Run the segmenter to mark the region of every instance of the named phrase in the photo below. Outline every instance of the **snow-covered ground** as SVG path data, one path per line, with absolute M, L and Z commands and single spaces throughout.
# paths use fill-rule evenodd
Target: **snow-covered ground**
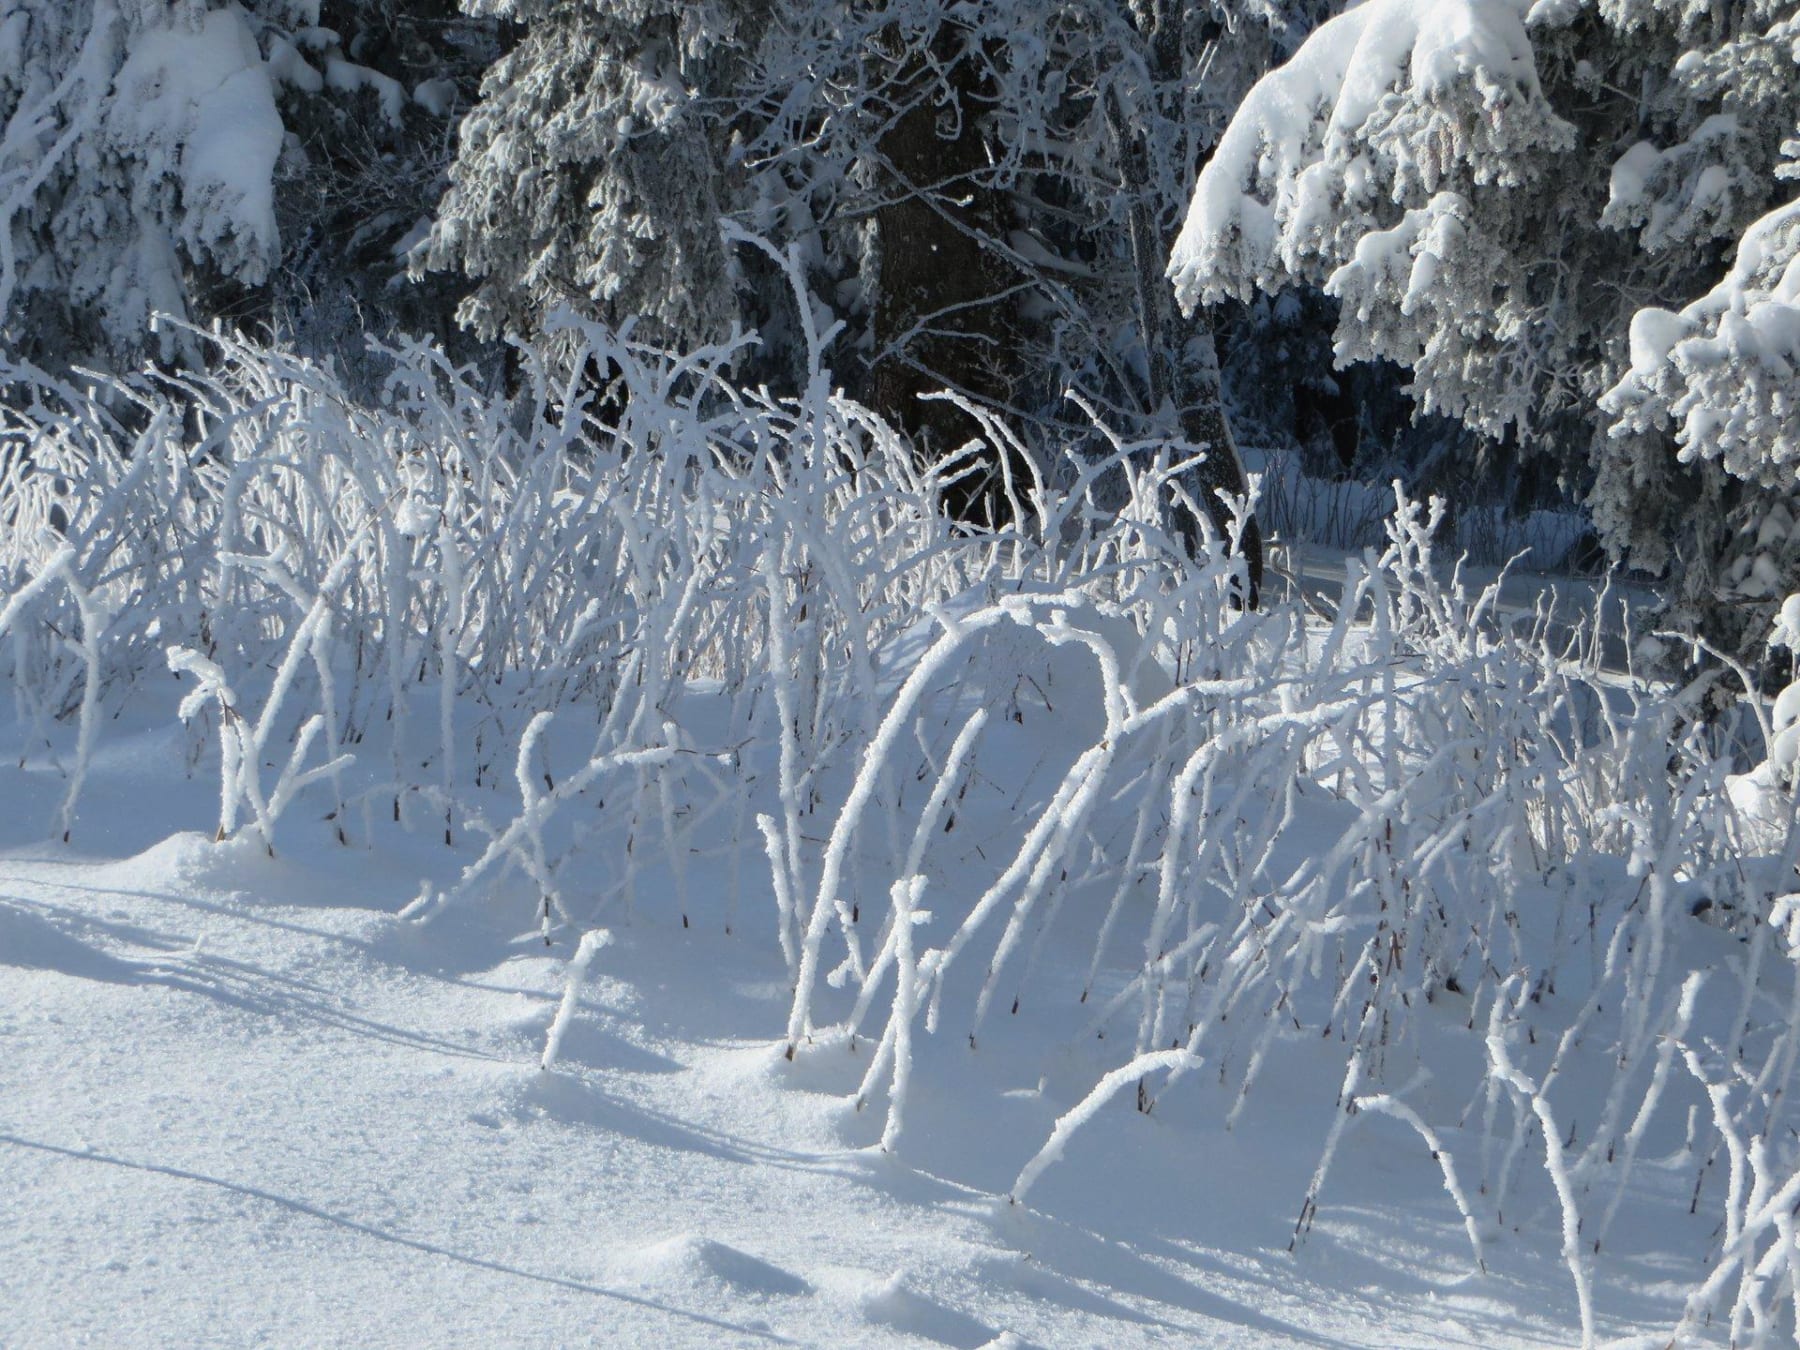
M 317 825 L 274 857 L 192 831 L 215 805 L 185 773 L 180 737 L 149 729 L 119 738 L 97 763 L 79 825 L 83 849 L 39 841 L 59 780 L 44 766 L 0 772 L 0 1345 L 874 1345 L 1569 1346 L 1580 1336 L 1552 1198 L 1540 1194 L 1488 1242 L 1488 1273 L 1478 1274 L 1431 1157 L 1395 1122 L 1373 1122 L 1339 1170 L 1308 1241 L 1287 1251 L 1306 1173 L 1322 1144 L 1342 1066 L 1341 1047 L 1298 1043 L 1229 1133 L 1202 1080 L 1146 1117 L 1119 1099 L 1019 1207 L 1005 1200 L 1016 1173 L 1099 1071 L 1069 1050 L 1077 1006 L 1002 1027 L 973 1051 L 958 1037 L 925 1037 L 906 1137 L 895 1156 L 876 1148 L 882 1124 L 849 1104 L 868 1059 L 839 1045 L 785 1061 L 779 1041 L 791 988 L 761 921 L 753 936 L 639 916 L 598 952 L 552 1069 L 539 1064 L 566 981 L 569 935 L 545 948 L 523 895 L 507 892 L 422 928 L 395 917 L 426 876 L 446 884 L 467 854 L 391 829 L 371 848 L 343 848 Z M 1598 1288 L 1606 1332 L 1672 1322 L 1682 1267 L 1642 1253 L 1603 1265 Z
M 1068 1096 L 1039 1072 L 1056 1055 L 944 1048 L 949 1071 L 917 1105 L 906 1158 L 883 1156 L 847 1102 L 863 1066 L 847 1053 L 789 1066 L 774 1040 L 789 994 L 778 959 L 723 933 L 637 922 L 600 953 L 555 1068 L 538 1067 L 567 956 L 493 912 L 459 918 L 422 933 L 394 920 L 427 859 L 322 849 L 279 861 L 186 832 L 114 860 L 43 845 L 9 847 L 0 866 L 0 1195 L 0 1344 L 82 1344 L 983 1344 L 1007 1332 L 1034 1344 L 1567 1344 L 1574 1334 L 1564 1272 L 1529 1240 L 1492 1276 L 1472 1280 L 1429 1166 L 1395 1163 L 1361 1175 L 1296 1256 L 1285 1251 L 1297 1198 L 1288 1161 L 1316 1149 L 1329 1111 L 1330 1063 L 1230 1134 L 1139 1118 L 1049 1175 L 1030 1213 L 1008 1208 L 1005 1189 Z M 141 776 L 116 782 L 128 839 L 166 811 L 180 766 L 156 774 L 152 744 Z M 42 814 L 29 776 L 9 774 L 9 831 Z M 959 1103 L 958 1075 L 989 1080 Z

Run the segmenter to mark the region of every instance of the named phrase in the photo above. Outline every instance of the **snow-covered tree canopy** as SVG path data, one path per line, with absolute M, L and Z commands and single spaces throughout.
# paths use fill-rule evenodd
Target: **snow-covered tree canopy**
M 276 79 L 314 70 L 296 61 L 273 66 L 263 59 L 249 13 L 235 5 L 209 11 L 202 3 L 15 4 L 0 22 L 0 97 L 7 121 L 0 149 L 0 238 L 0 310 L 19 292 L 42 292 L 94 310 L 109 342 L 128 347 L 154 311 L 185 313 L 183 267 L 209 265 L 226 277 L 253 284 L 266 278 L 280 247 L 271 187 L 284 133 L 276 105 Z M 76 192 L 43 190 L 53 177 L 92 186 Z M 164 339 L 163 356 L 173 356 L 172 339 Z
M 431 239 L 416 259 L 422 267 L 461 268 L 480 281 L 460 317 L 483 334 L 542 334 L 545 318 L 558 307 L 599 308 L 614 321 L 635 317 L 665 333 L 697 340 L 721 335 L 736 311 L 717 221 L 724 212 L 722 118 L 702 97 L 718 87 L 707 67 L 728 60 L 745 39 L 740 29 L 764 7 L 735 0 L 690 4 L 677 0 L 481 0 L 468 8 L 524 25 L 523 40 L 487 73 L 480 101 L 461 126 L 459 151 Z
M 285 261 L 282 221 L 320 214 L 283 203 L 285 191 L 320 171 L 344 178 L 346 166 L 317 163 L 351 149 L 343 133 L 354 126 L 368 162 L 386 156 L 391 176 L 406 126 L 447 119 L 456 102 L 455 83 L 411 53 L 395 53 L 394 67 L 417 75 L 412 87 L 366 63 L 375 33 L 398 28 L 396 0 L 0 0 L 0 331 L 19 349 L 53 358 L 132 362 L 147 348 L 164 361 L 178 358 L 176 329 L 151 337 L 150 315 L 208 318 L 234 306 L 247 288 L 266 288 Z M 426 204 L 414 196 L 413 216 L 384 225 L 403 234 Z
M 1342 302 L 1335 342 L 1339 363 L 1386 357 L 1411 369 L 1419 403 L 1525 448 L 1552 450 L 1574 480 L 1591 484 L 1594 515 L 1610 545 L 1653 567 L 1680 557 L 1694 587 L 1706 589 L 1757 508 L 1713 478 L 1683 471 L 1662 428 L 1670 416 L 1682 422 L 1689 462 L 1720 459 L 1735 473 L 1768 481 L 1749 461 L 1770 452 L 1784 406 L 1774 387 L 1785 379 L 1779 261 L 1793 252 L 1781 211 L 1755 224 L 1788 194 L 1776 171 L 1800 113 L 1793 0 L 1706 6 L 1667 0 L 1369 0 L 1326 25 L 1247 97 L 1200 179 L 1169 273 L 1185 306 L 1298 284 L 1319 287 Z M 1761 369 L 1723 373 L 1719 351 L 1751 352 Z M 1713 294 L 1739 237 L 1746 239 L 1730 279 Z M 1631 369 L 1630 379 L 1606 404 L 1622 415 L 1616 427 L 1600 400 Z M 1679 320 L 1659 312 L 1692 304 Z
M 1288 65 L 1262 81 L 1245 101 L 1202 175 L 1169 272 L 1185 305 L 1313 281 L 1344 301 L 1337 342 L 1340 361 L 1385 357 L 1413 367 L 1425 408 L 1473 418 L 1492 432 L 1525 416 L 1509 350 L 1530 310 L 1532 256 L 1509 246 L 1528 223 L 1516 217 L 1513 189 L 1540 182 L 1576 140 L 1575 130 L 1545 100 L 1519 4 L 1457 0 L 1372 0 L 1323 26 Z
M 1684 457 L 1715 458 L 1739 478 L 1774 486 L 1791 486 L 1800 472 L 1800 202 L 1788 202 L 1760 218 L 1745 231 L 1728 274 L 1710 291 L 1678 312 L 1649 307 L 1636 314 L 1630 329 L 1630 370 L 1603 401 L 1623 435 L 1674 424 Z M 1795 24 L 1795 59 L 1800 62 L 1800 25 Z M 1799 137 L 1789 147 L 1800 160 Z M 1800 177 L 1800 170 L 1790 164 L 1787 176 Z
M 450 192 L 420 265 L 463 268 L 479 281 L 463 316 L 485 332 L 535 336 L 557 306 L 653 322 L 684 338 L 717 334 L 735 318 L 780 339 L 786 286 L 767 292 L 724 255 L 715 222 L 721 215 L 780 246 L 799 246 L 815 289 L 852 327 L 839 352 L 858 351 L 866 363 L 921 364 L 937 384 L 970 390 L 970 369 L 997 357 L 983 332 L 1006 327 L 1040 359 L 1007 361 L 1017 410 L 1060 398 L 1071 379 L 1107 403 L 1140 405 L 1145 336 L 1137 330 L 1130 212 L 1147 205 L 1160 254 L 1175 226 L 1194 168 L 1271 52 L 1292 46 L 1318 4 L 1252 4 L 906 0 L 870 5 L 783 0 L 775 4 L 490 0 L 474 7 L 524 24 L 523 42 L 488 75 L 481 102 L 464 124 Z M 909 208 L 920 212 L 915 229 L 947 220 L 972 251 L 956 279 L 968 284 L 953 306 L 885 316 Z M 957 332 L 952 356 L 922 350 Z

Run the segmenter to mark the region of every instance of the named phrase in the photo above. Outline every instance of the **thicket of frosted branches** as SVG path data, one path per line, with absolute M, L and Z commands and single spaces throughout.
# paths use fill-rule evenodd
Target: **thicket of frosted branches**
M 1788 891 L 1800 844 L 1786 817 L 1747 832 L 1728 806 L 1727 769 L 1673 698 L 1601 673 L 1595 659 L 1501 624 L 1493 591 L 1468 596 L 1431 561 L 1429 512 L 1402 498 L 1384 551 L 1352 564 L 1333 620 L 1291 599 L 1244 612 L 1227 549 L 1190 563 L 1160 525 L 1186 450 L 1121 444 L 1103 461 L 1050 465 L 1012 488 L 1015 530 L 972 537 L 951 529 L 937 500 L 959 461 L 921 469 L 893 430 L 832 392 L 818 364 L 804 398 L 782 402 L 732 385 L 724 347 L 677 357 L 592 328 L 575 370 L 614 376 L 611 397 L 539 374 L 516 400 L 487 397 L 427 346 L 400 349 L 380 406 L 356 406 L 323 368 L 218 337 L 215 374 L 87 389 L 15 367 L 0 441 L 0 654 L 22 756 L 54 758 L 67 781 L 53 829 L 78 843 L 84 774 L 116 714 L 186 719 L 196 772 L 219 780 L 219 833 L 271 851 L 326 819 L 346 847 L 366 847 L 394 820 L 468 850 L 461 883 L 409 906 L 411 922 L 527 890 L 541 925 L 586 964 L 596 922 L 714 920 L 781 951 L 793 981 L 788 1057 L 856 1051 L 868 1065 L 855 1101 L 884 1114 L 883 1145 L 905 1157 L 905 1112 L 922 1037 L 948 1037 L 979 1055 L 993 1023 L 1079 1003 L 1108 1068 L 1021 1171 L 1011 1195 L 1023 1203 L 1075 1132 L 1133 1129 L 1130 1109 L 1255 1111 L 1263 1071 L 1296 1044 L 1331 1038 L 1344 1076 L 1322 1158 L 1299 1164 L 1296 1242 L 1331 1198 L 1332 1167 L 1371 1130 L 1414 1140 L 1464 1219 L 1474 1264 L 1519 1205 L 1551 1204 L 1591 1338 L 1593 1265 L 1631 1180 L 1657 1168 L 1680 1177 L 1705 1249 L 1678 1337 L 1726 1326 L 1737 1344 L 1792 1332 L 1800 1155 L 1789 1091 L 1800 1052 L 1800 931 Z M 1050 932 L 1088 968 L 1042 958 Z M 1020 744 L 1035 736 L 1036 769 L 1020 781 Z M 1197 1068 L 1209 1092 L 1167 1091 Z

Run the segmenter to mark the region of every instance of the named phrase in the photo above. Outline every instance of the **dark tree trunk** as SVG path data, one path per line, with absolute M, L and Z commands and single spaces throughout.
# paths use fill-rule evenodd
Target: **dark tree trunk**
M 910 435 L 921 457 L 939 461 L 981 433 L 978 423 L 949 401 L 924 399 L 924 395 L 950 389 L 982 404 L 1005 405 L 1012 394 L 1011 361 L 1017 316 L 1001 266 L 981 241 L 1000 232 L 1001 201 L 981 180 L 989 163 L 980 123 L 992 99 L 977 62 L 961 49 L 964 35 L 946 24 L 932 43 L 931 64 L 916 55 L 901 84 L 914 100 L 880 140 L 885 204 L 876 211 L 880 267 L 873 329 L 878 353 L 871 372 L 871 401 L 877 410 Z M 956 518 L 983 525 L 1008 524 L 997 449 L 947 493 L 947 507 Z
M 1174 237 L 1173 225 L 1160 220 L 1152 184 L 1145 127 L 1132 125 L 1115 103 L 1108 111 L 1120 151 L 1127 195 L 1139 324 L 1148 358 L 1148 405 L 1157 418 L 1173 409 L 1182 439 L 1205 450 L 1207 458 L 1194 470 L 1190 493 L 1207 513 L 1207 523 L 1221 540 L 1232 541 L 1232 510 L 1223 497 L 1242 497 L 1248 486 L 1225 409 L 1212 327 L 1203 312 L 1188 320 L 1181 315 L 1165 273 Z M 1145 19 L 1152 76 L 1162 88 L 1177 89 L 1184 74 L 1178 0 L 1154 0 Z M 1244 518 L 1237 544 L 1246 568 L 1245 604 L 1255 608 L 1263 577 L 1263 551 L 1259 525 L 1252 516 Z M 1181 530 L 1191 553 L 1197 550 L 1202 522 L 1182 518 Z
M 895 84 L 909 99 L 880 140 L 883 204 L 876 212 L 879 261 L 873 329 L 877 348 L 868 394 L 874 407 L 912 437 L 921 457 L 939 461 L 981 433 L 978 423 L 952 404 L 920 397 L 949 388 L 981 404 L 1006 407 L 1030 373 L 1016 369 L 1021 325 L 1015 294 L 1024 278 L 991 242 L 1005 239 L 1010 225 L 1005 202 L 986 182 L 990 161 L 982 125 L 996 98 L 980 53 L 969 50 L 965 31 L 945 22 L 925 52 L 913 51 Z M 1145 420 L 1208 452 L 1184 486 L 1205 517 L 1198 521 L 1176 508 L 1177 528 L 1192 553 L 1205 531 L 1230 541 L 1234 522 L 1222 495 L 1240 497 L 1247 485 L 1225 414 L 1212 332 L 1204 319 L 1183 319 L 1164 274 L 1174 231 L 1151 174 L 1147 126 L 1133 124 L 1115 105 L 1110 111 L 1119 151 L 1134 272 L 1134 308 L 1149 366 L 1142 397 Z M 948 510 L 961 519 L 982 524 L 1008 524 L 1008 506 L 1000 489 L 1003 451 L 996 448 L 949 492 Z M 1175 91 L 1184 77 L 1181 20 L 1176 0 L 1156 0 L 1142 19 L 1147 56 L 1158 84 Z M 1237 543 L 1246 567 L 1245 601 L 1254 606 L 1262 575 L 1261 536 L 1253 519 L 1245 521 Z M 1026 465 L 1008 465 L 1017 481 L 1026 480 Z

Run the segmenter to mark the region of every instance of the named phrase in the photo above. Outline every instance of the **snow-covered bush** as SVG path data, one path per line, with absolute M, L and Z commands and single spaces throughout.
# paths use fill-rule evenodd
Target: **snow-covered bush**
M 1470 595 L 1431 553 L 1440 513 L 1400 496 L 1383 548 L 1353 560 L 1329 618 L 1272 597 L 1260 611 L 1239 605 L 1243 565 L 1223 540 L 1189 558 L 1163 512 L 1193 449 L 1112 438 L 1110 454 L 1054 467 L 971 406 L 986 435 L 1023 467 L 1003 534 L 953 530 L 940 509 L 956 459 L 927 468 L 879 417 L 833 393 L 808 329 L 811 377 L 797 399 L 737 388 L 728 345 L 679 356 L 589 324 L 568 329 L 581 369 L 613 372 L 620 398 L 541 367 L 515 400 L 493 400 L 425 345 L 391 352 L 385 397 L 364 406 L 326 368 L 220 336 L 210 374 L 119 382 L 104 396 L 14 365 L 0 381 L 24 392 L 0 425 L 0 665 L 28 753 L 62 756 L 68 786 L 50 826 L 79 843 L 82 778 L 112 715 L 186 717 L 202 771 L 218 774 L 220 832 L 280 851 L 292 831 L 367 848 L 401 826 L 463 849 L 461 881 L 407 909 L 427 925 L 461 904 L 516 904 L 519 923 L 568 943 L 598 922 L 722 922 L 781 961 L 794 986 L 782 1051 L 804 1067 L 863 1056 L 850 1099 L 882 1117 L 881 1143 L 901 1156 L 943 1043 L 990 1060 L 994 1087 L 1028 1085 L 1065 1098 L 1059 1124 L 1021 1153 L 1012 1198 L 1038 1204 L 1083 1134 L 1130 1131 L 1138 1110 L 1253 1123 L 1265 1083 L 1296 1059 L 1341 1082 L 1320 1157 L 1296 1165 L 1297 1243 L 1368 1131 L 1406 1130 L 1442 1180 L 1479 1264 L 1523 1209 L 1561 1216 L 1563 1251 L 1593 1336 L 1593 1247 L 1609 1235 L 1634 1176 L 1680 1179 L 1671 1211 L 1656 1210 L 1699 1260 L 1682 1336 L 1719 1316 L 1742 1343 L 1791 1330 L 1800 961 L 1789 942 L 1799 831 L 1747 828 L 1725 806 L 1727 765 L 1679 700 L 1605 672 L 1581 645 L 1553 646 L 1548 618 L 1511 632 L 1493 586 Z M 1071 1057 L 1053 1066 L 1015 1063 L 1014 1019 L 1059 1020 L 1074 1030 Z
M 115 385 L 107 399 L 16 366 L 5 373 L 35 396 L 6 414 L 4 499 L 11 683 L 28 726 L 44 733 L 79 686 L 85 708 L 138 691 L 178 648 L 177 669 L 211 681 L 212 704 L 189 702 L 193 716 L 251 718 L 258 749 L 284 744 L 317 712 L 328 761 L 354 747 L 364 803 L 391 796 L 396 814 L 425 799 L 454 831 L 460 811 L 445 792 L 510 770 L 532 717 L 580 705 L 604 709 L 603 750 L 664 744 L 664 725 L 691 681 L 731 677 L 735 692 L 771 640 L 783 644 L 808 701 L 791 734 L 829 742 L 833 689 L 818 689 L 826 650 L 846 679 L 867 681 L 871 647 L 926 600 L 967 584 L 933 504 L 938 485 L 883 426 L 818 387 L 816 401 L 784 404 L 719 383 L 725 347 L 676 359 L 590 328 L 591 360 L 621 372 L 622 413 L 539 378 L 534 393 L 512 404 L 490 402 L 428 348 L 399 350 L 383 406 L 354 407 L 321 367 L 216 337 L 213 374 Z M 885 554 L 918 559 L 892 571 L 875 565 Z M 76 635 L 79 661 L 62 648 Z

